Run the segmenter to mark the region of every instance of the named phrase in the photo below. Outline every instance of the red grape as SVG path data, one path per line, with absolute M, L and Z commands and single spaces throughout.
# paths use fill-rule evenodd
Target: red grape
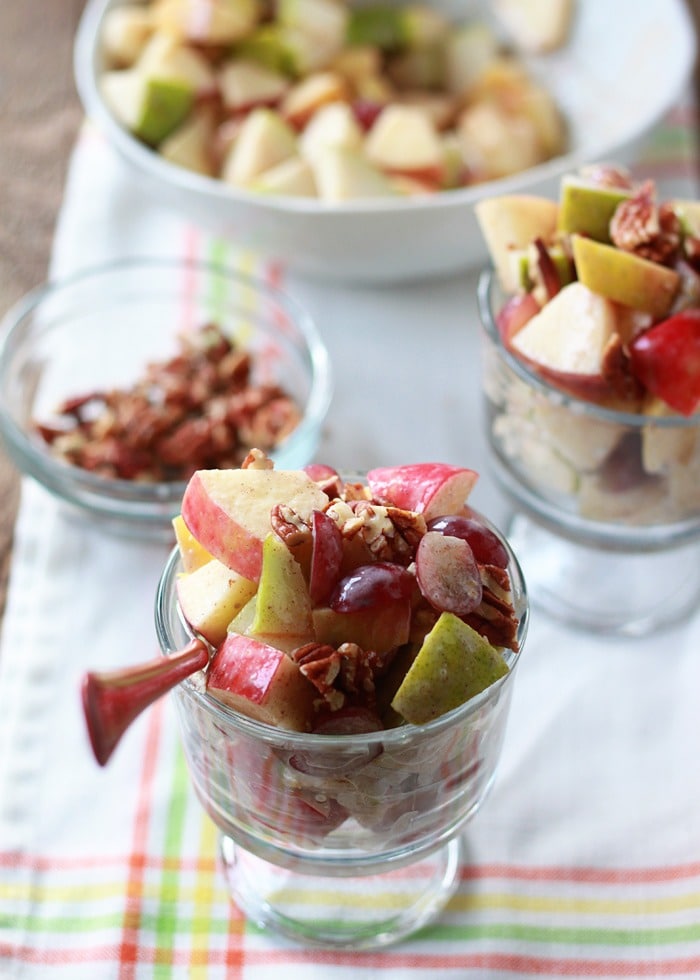
M 463 539 L 469 543 L 477 563 L 493 565 L 506 569 L 508 565 L 508 555 L 506 549 L 495 533 L 477 520 L 459 515 L 451 515 L 436 518 L 428 523 L 428 530 Z
M 339 581 L 329 600 L 330 607 L 337 612 L 352 612 L 381 606 L 399 599 L 405 599 L 411 595 L 415 582 L 413 575 L 400 565 L 387 562 L 377 562 L 359 566 Z
M 313 604 L 321 604 L 326 601 L 338 582 L 343 556 L 343 545 L 341 532 L 333 519 L 324 512 L 316 510 L 312 515 L 312 546 L 309 583 L 309 595 Z
M 474 611 L 481 603 L 483 590 L 479 569 L 471 548 L 464 539 L 434 531 L 428 531 L 421 539 L 416 552 L 416 574 L 419 587 L 423 596 L 436 610 L 450 612 L 463 617 Z

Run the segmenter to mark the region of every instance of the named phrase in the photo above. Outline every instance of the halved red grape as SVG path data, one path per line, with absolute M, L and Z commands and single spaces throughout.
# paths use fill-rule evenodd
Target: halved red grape
M 329 606 L 337 612 L 354 612 L 381 606 L 395 600 L 409 597 L 413 591 L 415 580 L 413 576 L 405 567 L 389 562 L 377 562 L 359 566 L 339 581 L 329 600 Z
M 464 539 L 434 531 L 428 531 L 421 539 L 416 552 L 416 576 L 420 590 L 425 599 L 438 611 L 453 613 L 458 616 L 464 616 L 474 611 L 482 601 L 483 588 L 478 566 L 470 545 Z
M 325 603 L 338 582 L 343 556 L 343 545 L 341 532 L 333 519 L 323 511 L 315 510 L 312 515 L 312 548 L 309 581 L 309 595 L 314 605 Z
M 477 563 L 494 565 L 506 569 L 508 565 L 508 555 L 506 549 L 495 533 L 476 519 L 460 515 L 449 515 L 433 519 L 428 524 L 428 530 L 463 539 L 469 543 Z

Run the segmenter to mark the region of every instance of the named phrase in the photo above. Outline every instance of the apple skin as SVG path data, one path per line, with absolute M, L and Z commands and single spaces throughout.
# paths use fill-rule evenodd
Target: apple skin
M 311 730 L 314 713 L 314 702 L 317 691 L 287 654 L 254 638 L 230 632 L 212 657 L 207 677 L 207 691 L 221 702 L 253 719 L 276 727 L 303 732 Z
M 254 582 L 259 580 L 262 564 L 262 542 L 272 530 L 270 516 L 273 507 L 282 501 L 309 519 L 314 509 L 324 510 L 329 502 L 327 495 L 302 471 L 246 470 L 199 470 L 190 478 L 183 496 L 181 513 L 188 530 L 204 548 L 230 568 Z
M 458 513 L 462 509 L 478 478 L 478 473 L 473 470 L 449 464 L 435 463 L 417 463 L 388 467 L 375 468 L 367 473 L 367 482 L 374 496 L 398 508 L 414 511 L 423 515 L 426 521 L 447 514 Z
M 679 313 L 645 330 L 632 340 L 629 346 L 632 371 L 648 390 L 676 411 L 686 416 L 692 415 L 700 404 L 700 310 L 690 309 Z
M 342 642 L 353 642 L 365 650 L 371 650 L 380 654 L 386 653 L 408 642 L 410 634 L 411 614 L 411 603 L 409 598 L 393 600 L 380 607 L 353 612 L 339 612 L 327 606 L 321 606 L 313 610 L 312 614 L 315 634 L 317 642 L 330 645 L 337 648 Z

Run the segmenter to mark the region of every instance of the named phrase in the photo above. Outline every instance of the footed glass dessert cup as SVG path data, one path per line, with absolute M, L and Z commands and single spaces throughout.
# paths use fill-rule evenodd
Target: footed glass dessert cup
M 514 608 L 519 620 L 518 653 L 503 651 L 509 671 L 474 699 L 429 723 L 358 734 L 305 734 L 276 728 L 241 715 L 206 692 L 202 671 L 174 688 L 184 751 L 195 793 L 220 832 L 220 856 L 232 900 L 256 923 L 308 945 L 340 949 L 371 949 L 393 943 L 431 921 L 444 907 L 457 886 L 461 852 L 460 831 L 479 808 L 492 784 L 504 737 L 515 672 L 527 631 L 528 609 L 525 586 L 517 561 L 508 547 Z M 157 590 L 155 617 L 158 640 L 165 657 L 184 647 L 192 637 L 176 601 L 176 582 L 182 566 L 176 549 L 167 563 Z
M 679 623 L 697 608 L 700 597 L 700 415 L 636 414 L 614 410 L 556 388 L 505 347 L 495 319 L 506 299 L 493 272 L 484 271 L 479 282 L 478 298 L 482 332 L 482 368 L 486 433 L 493 475 L 514 510 L 508 526 L 508 538 L 521 559 L 531 604 L 566 625 L 603 634 L 637 637 Z

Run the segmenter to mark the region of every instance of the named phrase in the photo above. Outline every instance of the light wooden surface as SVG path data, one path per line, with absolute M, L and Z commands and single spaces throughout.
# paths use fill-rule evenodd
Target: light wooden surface
M 4 313 L 23 294 L 46 279 L 52 239 L 66 173 L 69 154 L 78 131 L 82 115 L 73 80 L 71 47 L 85 0 L 0 0 L 0 313 Z M 17 475 L 0 452 L 0 617 L 4 608 L 17 499 Z M 696 23 L 700 26 L 700 0 L 687 0 Z

